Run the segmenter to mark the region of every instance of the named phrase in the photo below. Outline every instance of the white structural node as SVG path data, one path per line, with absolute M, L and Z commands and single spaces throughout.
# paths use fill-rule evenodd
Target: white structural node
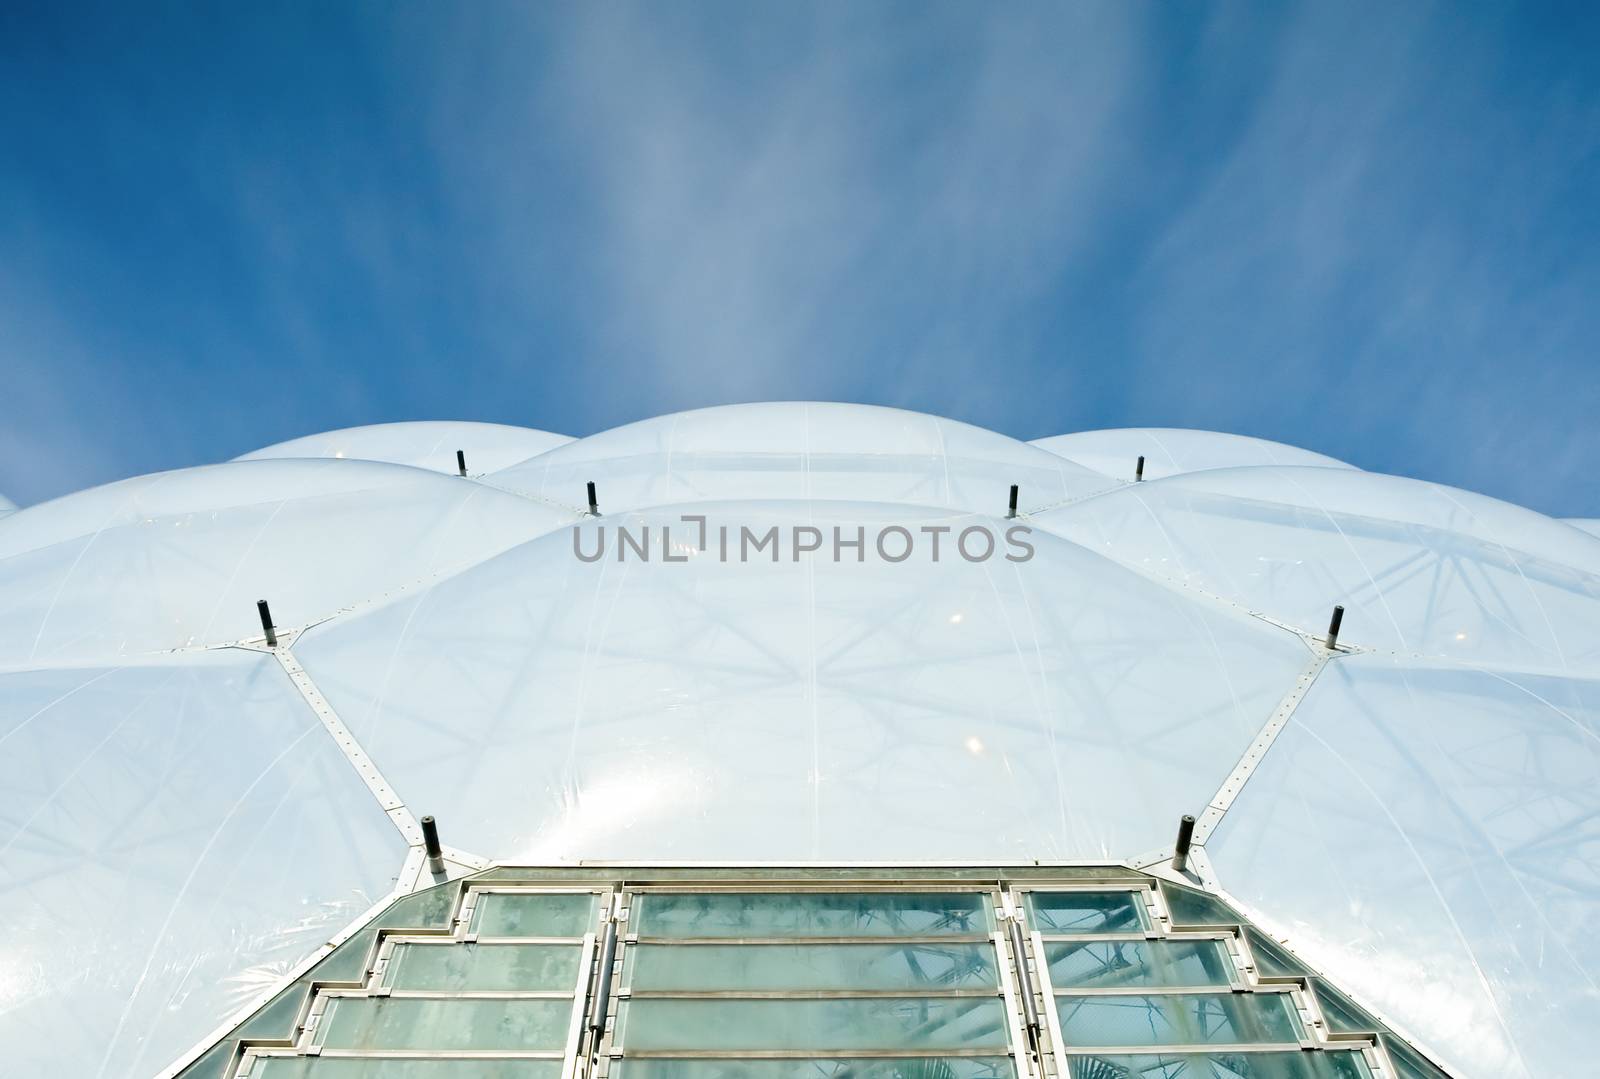
M 651 419 L 582 439 L 477 423 L 399 423 L 300 438 L 225 463 L 118 482 L 0 516 L 0 1072 L 94 1077 L 175 1075 L 396 899 L 489 867 L 783 865 L 1123 866 L 1115 887 L 1140 895 L 1137 869 L 1222 898 L 1449 1072 L 1470 1079 L 1592 1074 L 1600 974 L 1600 540 L 1593 520 L 1560 521 L 1459 489 L 1365 472 L 1304 450 L 1237 436 L 1156 429 L 1080 432 L 1030 443 L 937 417 L 858 405 L 787 403 L 714 408 Z M 1022 1075 L 1080 1075 L 1073 1023 L 1035 1000 L 1024 977 L 1065 978 L 1048 918 L 1023 925 L 1024 885 L 991 880 L 970 947 L 1011 957 L 972 998 L 1019 1003 L 1000 1027 Z M 591 964 L 639 878 L 618 874 L 565 946 Z M 311 1039 L 356 1015 L 361 970 L 305 1017 Z M 470 925 L 482 882 L 450 899 L 439 938 L 477 948 Z M 1168 940 L 1166 900 L 1149 899 L 1126 939 Z M 1285 1020 L 1318 1050 L 1336 1024 L 1310 1004 Z M 338 1051 L 318 1050 L 260 1075 L 388 1075 L 386 1071 L 287 1070 Z M 1262 958 L 1234 945 L 1231 984 L 1242 993 Z M 1183 873 L 1171 867 L 1178 821 L 1198 818 Z M 600 982 L 556 993 L 580 1017 Z M 570 1046 L 553 1075 L 602 1067 Z M 449 845 L 428 858 L 424 816 Z

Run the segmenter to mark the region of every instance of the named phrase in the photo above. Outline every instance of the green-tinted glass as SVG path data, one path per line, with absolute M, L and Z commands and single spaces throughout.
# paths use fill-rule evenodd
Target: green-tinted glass
M 840 1058 L 806 1059 L 698 1059 L 624 1058 L 613 1063 L 611 1074 L 620 1079 L 1014 1079 L 1015 1069 L 1009 1057 L 911 1057 L 882 1059 Z
M 1328 1028 L 1331 1032 L 1345 1034 L 1378 1032 L 1382 1029 L 1375 1019 L 1343 994 L 1320 979 L 1313 979 L 1311 983 Z
M 575 945 L 543 944 L 467 944 L 450 942 L 438 944 L 397 944 L 385 975 L 385 985 L 398 989 L 458 991 L 549 990 L 574 991 L 583 948 Z
M 1123 995 L 1100 997 L 1061 996 L 1056 999 L 1064 1041 L 1070 1046 L 1142 1046 L 1222 1044 L 1297 1043 L 1299 1024 L 1287 994 L 1214 994 Z
M 445 884 L 432 887 L 397 900 L 372 923 L 373 927 L 400 929 L 448 929 L 455 912 L 459 889 L 457 884 Z
M 1229 926 L 1242 923 L 1240 916 L 1219 899 L 1205 893 L 1163 882 L 1162 887 L 1172 924 L 1176 926 Z
M 1351 1051 L 1297 1052 L 1083 1056 L 1070 1058 L 1069 1069 L 1071 1079 L 1369 1079 L 1371 1073 L 1359 1053 Z
M 802 1050 L 833 1054 L 855 1050 L 900 1050 L 989 1049 L 1006 1051 L 1005 1011 L 999 998 L 986 998 L 718 999 L 635 998 L 622 1003 L 619 1019 L 620 1043 L 626 1052 L 674 1050 Z
M 1387 1035 L 1381 1039 L 1400 1079 L 1448 1079 L 1447 1075 L 1424 1057 L 1396 1038 Z
M 637 896 L 631 916 L 632 929 L 641 936 L 671 938 L 712 937 L 897 936 L 908 935 L 986 934 L 992 930 L 993 914 L 989 896 L 982 893 L 725 893 L 683 894 L 653 893 Z
M 585 893 L 486 893 L 478 897 L 472 928 L 478 935 L 488 937 L 581 937 L 595 928 L 597 917 L 597 895 Z
M 998 986 L 993 944 L 952 942 L 937 944 L 824 944 L 694 945 L 642 944 L 631 950 L 630 988 L 634 990 L 939 989 Z
M 383 1060 L 315 1057 L 275 1058 L 261 1059 L 251 1073 L 251 1079 L 558 1079 L 563 1068 L 560 1060 Z
M 1247 929 L 1246 934 L 1259 976 L 1270 978 L 1291 978 L 1308 976 L 1311 971 L 1280 945 L 1253 929 Z
M 1130 891 L 1080 892 L 1029 892 L 1027 898 L 1031 928 L 1045 934 L 1092 934 L 1116 932 L 1142 932 L 1145 927 L 1142 896 Z
M 1147 940 L 1143 941 L 1066 941 L 1046 943 L 1045 951 L 1052 984 L 1057 988 L 1107 988 L 1148 986 L 1169 987 L 1228 986 L 1234 969 L 1222 941 Z
M 331 999 L 318 1031 L 317 1044 L 328 1048 L 355 1049 L 497 1049 L 564 1050 L 574 1004 L 569 1000 L 490 999 L 364 998 L 343 997 Z

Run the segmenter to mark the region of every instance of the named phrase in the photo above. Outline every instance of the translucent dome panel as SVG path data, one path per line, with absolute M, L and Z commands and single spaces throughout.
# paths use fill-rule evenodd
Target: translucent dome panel
M 1600 538 L 1600 519 L 1569 518 L 1563 520 L 1566 524 Z
M 0 674 L 0 791 L 0 1053 L 8 1074 L 147 1077 L 171 1062 L 387 893 L 406 853 L 401 837 L 274 660 L 260 653 L 229 651 L 189 655 L 178 661 L 117 669 L 60 669 Z
M 225 642 L 261 634 L 255 601 L 266 598 L 279 625 L 301 625 L 424 578 L 471 564 L 572 519 L 570 515 L 468 481 L 397 466 L 347 461 L 288 460 L 233 463 L 125 481 L 42 504 L 0 520 L 0 665 L 113 661 L 120 656 L 200 644 Z
M 1278 465 L 1352 468 L 1336 459 L 1296 447 L 1257 438 L 1199 430 L 1164 428 L 1129 428 L 1080 432 L 1036 440 L 1030 443 L 1090 469 L 1118 479 L 1134 480 L 1138 457 L 1145 456 L 1144 478 L 1151 479 L 1209 469 Z
M 296 438 L 242 455 L 235 460 L 298 458 L 345 458 L 397 463 L 454 475 L 458 474 L 457 450 L 465 453 L 469 475 L 501 469 L 571 441 L 571 437 L 517 426 L 461 421 L 415 421 L 348 428 Z
M 1033 524 L 1067 536 L 1127 566 L 1220 596 L 1314 634 L 1323 633 L 1335 603 L 1347 607 L 1341 641 L 1365 647 L 1446 656 L 1492 665 L 1600 671 L 1600 636 L 1594 632 L 1594 612 L 1600 596 L 1600 540 L 1537 514 L 1499 501 L 1442 486 L 1350 470 L 1299 468 L 1250 468 L 1197 473 L 1136 485 L 1035 517 Z
M 581 533 L 589 555 L 601 527 L 667 528 L 684 563 L 625 561 L 579 562 L 568 530 L 521 546 L 413 598 L 311 631 L 295 652 L 408 804 L 439 816 L 447 842 L 494 859 L 599 858 L 751 860 L 797 859 L 1126 858 L 1170 840 L 1180 814 L 1203 808 L 1310 656 L 1296 636 L 1142 579 L 1070 543 L 1036 532 L 1030 562 L 965 562 L 951 547 L 962 528 L 1001 525 L 993 519 L 865 504 L 717 504 L 586 522 Z M 833 562 L 830 550 L 794 561 L 787 538 L 775 563 L 765 553 L 737 562 L 742 526 L 758 535 L 799 525 L 866 531 L 865 562 Z M 879 561 L 872 538 L 892 524 L 925 541 L 921 527 L 951 528 L 937 563 L 924 541 L 904 563 Z M 678 512 L 708 515 L 707 551 Z M 720 527 L 733 535 L 730 562 L 720 561 Z
M 999 514 L 1006 511 L 1010 484 L 1018 484 L 1023 509 L 1054 504 L 1111 487 L 1106 478 L 1032 446 L 980 428 L 917 413 L 866 406 L 814 403 L 775 403 L 712 408 L 651 419 L 585 438 L 488 478 L 492 483 L 568 505 L 585 506 L 585 483 L 597 482 L 601 511 L 630 510 L 691 501 L 805 498 L 908 503 Z
M 3 495 L 0 495 L 0 518 L 15 512 L 18 508 L 16 504 Z
M 1340 658 L 1325 670 L 1207 845 L 1221 882 L 1308 959 L 1470 1079 L 1587 1075 L 1593 1066 L 1592 1026 L 1600 1010 L 1600 948 L 1594 930 L 1600 918 L 1600 683 L 1591 680 L 1502 674 L 1367 656 Z

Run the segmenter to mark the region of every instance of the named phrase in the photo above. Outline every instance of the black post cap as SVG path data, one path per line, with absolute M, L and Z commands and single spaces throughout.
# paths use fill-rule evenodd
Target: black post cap
M 1186 814 L 1181 819 L 1172 864 L 1173 868 L 1179 872 L 1186 871 L 1188 858 L 1191 848 L 1196 819 L 1193 815 Z
M 1344 609 L 1342 605 L 1336 605 L 1333 610 L 1326 639 L 1326 645 L 1329 650 L 1335 649 L 1344 614 Z
M 269 647 L 276 647 L 278 642 L 268 602 L 264 599 L 260 599 L 257 604 L 259 618 Z

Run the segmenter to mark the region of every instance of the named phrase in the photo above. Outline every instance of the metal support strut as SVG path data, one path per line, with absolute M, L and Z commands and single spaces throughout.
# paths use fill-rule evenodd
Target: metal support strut
M 1026 1026 L 1031 1045 L 1037 1050 L 1040 1042 L 1040 1018 L 1026 955 L 1024 934 L 1019 921 L 1011 920 L 1009 930 L 1018 978 L 1018 992 L 1022 1001 Z
M 1143 481 L 1143 476 L 1145 464 L 1145 457 L 1141 455 L 1137 459 L 1135 477 L 1136 482 Z
M 605 1029 L 610 998 L 614 962 L 617 943 L 617 922 L 613 920 L 607 923 L 606 932 L 601 952 L 597 984 L 589 1022 L 589 1050 L 591 1057 L 598 1054 L 601 1037 Z
M 456 454 L 459 475 L 465 477 L 467 473 L 465 458 L 463 450 L 457 449 Z
M 1338 636 L 1341 628 L 1344 609 L 1342 605 L 1336 605 L 1333 610 L 1326 639 L 1326 647 L 1331 651 L 1336 648 Z
M 1013 483 L 1009 490 L 1009 507 L 1006 519 L 1015 519 L 1017 516 L 1019 492 L 1019 486 Z
M 589 508 L 589 514 L 596 517 L 601 516 L 597 500 L 596 484 L 592 481 L 588 481 L 586 485 Z

